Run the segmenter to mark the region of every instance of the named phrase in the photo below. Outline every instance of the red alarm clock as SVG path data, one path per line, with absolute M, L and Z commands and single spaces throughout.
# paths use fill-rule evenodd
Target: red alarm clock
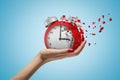
M 71 16 L 71 19 L 66 20 L 65 17 L 62 17 L 62 20 L 59 20 L 55 17 L 48 17 L 48 18 L 45 22 L 45 27 L 46 25 L 47 29 L 44 36 L 44 41 L 47 48 L 58 49 L 71 48 L 76 49 L 81 43 L 84 39 L 84 33 L 82 29 L 82 28 L 79 27 L 79 30 L 77 25 L 73 20 Z

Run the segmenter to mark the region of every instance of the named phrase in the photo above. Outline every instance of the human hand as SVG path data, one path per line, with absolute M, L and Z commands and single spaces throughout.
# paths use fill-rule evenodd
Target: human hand
M 21 70 L 18 74 L 14 76 L 11 80 L 28 80 L 34 73 L 38 68 L 47 62 L 55 60 L 64 58 L 69 57 L 75 56 L 79 55 L 83 48 L 84 48 L 86 41 L 83 41 L 79 47 L 74 51 L 73 49 L 46 49 L 41 51 L 32 61 Z
M 42 60 L 44 63 L 55 60 L 62 59 L 68 57 L 76 56 L 80 54 L 80 53 L 84 47 L 86 43 L 86 41 L 83 41 L 79 47 L 74 51 L 73 49 L 47 49 L 43 50 L 40 52 L 40 56 Z

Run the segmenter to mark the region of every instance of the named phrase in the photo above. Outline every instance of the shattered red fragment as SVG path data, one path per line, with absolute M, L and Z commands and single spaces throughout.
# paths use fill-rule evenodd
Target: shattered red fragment
M 112 21 L 112 18 L 109 18 L 109 21 Z
M 100 18 L 98 18 L 98 22 L 100 22 Z
M 104 18 L 104 15 L 102 15 L 102 18 Z
M 96 22 L 92 22 L 93 26 L 95 23 Z
M 88 43 L 88 46 L 92 45 L 90 44 L 92 43 Z
M 87 27 L 90 28 L 90 26 Z
M 67 22 L 69 21 L 67 20 L 66 20 Z
M 65 18 L 67 16 L 63 15 L 62 18 Z
M 81 22 L 78 18 L 77 22 Z
M 97 27 L 95 26 L 92 28 L 95 29 Z
M 81 38 L 81 40 L 84 41 L 84 35 L 82 33 Z
M 109 22 L 112 21 L 112 18 L 111 17 L 106 17 L 109 15 L 110 16 L 110 13 L 108 13 L 107 16 L 103 15 L 102 15 L 95 20 L 97 21 L 90 22 L 92 23 L 87 25 L 87 23 L 83 22 L 81 22 L 81 19 L 79 19 L 75 18 L 74 21 L 76 24 L 81 23 L 78 27 L 79 34 L 78 32 L 77 34 L 75 30 L 75 32 L 73 32 L 75 36 L 81 36 L 81 38 L 79 39 L 84 40 L 85 37 L 87 40 L 89 37 L 89 36 L 92 37 L 90 36 L 94 37 L 92 36 L 97 37 L 98 35 L 96 34 L 101 33 L 104 29 L 105 28 L 104 25 L 108 23 L 107 21 L 110 21 Z M 88 44 L 88 46 L 96 45 L 96 42 L 91 43 L 91 42 L 86 43 Z M 66 16 L 65 18 L 64 14 L 62 18 L 66 20 Z M 82 30 L 81 27 L 82 29 L 84 25 L 86 29 Z M 84 38 L 84 32 L 85 34 L 86 32 L 85 36 Z M 106 21 L 106 18 L 108 20 Z M 78 34 L 80 35 L 75 35 Z M 76 42 L 77 44 L 77 39 Z M 73 16 L 72 18 L 74 18 Z M 96 32 L 97 29 L 97 33 Z
M 81 23 L 84 25 L 85 25 L 85 22 Z
M 91 35 L 95 36 L 96 34 L 95 33 L 91 33 Z
M 87 32 L 88 32 L 88 30 L 84 30 Z
M 105 27 L 100 27 L 100 28 L 99 32 L 103 32 L 102 31 L 104 28 Z
M 105 24 L 107 22 L 103 21 L 102 24 Z
M 83 33 L 84 35 L 84 32 L 81 27 L 79 29 L 82 35 Z

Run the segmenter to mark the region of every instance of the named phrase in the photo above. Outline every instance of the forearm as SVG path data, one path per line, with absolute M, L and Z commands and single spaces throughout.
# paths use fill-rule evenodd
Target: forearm
M 44 64 L 43 60 L 41 58 L 41 54 L 39 54 L 27 65 L 15 76 L 10 80 L 27 80 L 32 76 L 34 72 L 36 72 L 37 69 Z

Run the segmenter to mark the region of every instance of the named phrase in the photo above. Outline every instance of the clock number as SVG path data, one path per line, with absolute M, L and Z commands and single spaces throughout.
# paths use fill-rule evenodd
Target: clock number
M 48 44 L 51 45 L 51 43 Z
M 49 33 L 54 33 L 52 31 Z
M 46 38 L 49 39 L 50 39 L 50 37 Z

